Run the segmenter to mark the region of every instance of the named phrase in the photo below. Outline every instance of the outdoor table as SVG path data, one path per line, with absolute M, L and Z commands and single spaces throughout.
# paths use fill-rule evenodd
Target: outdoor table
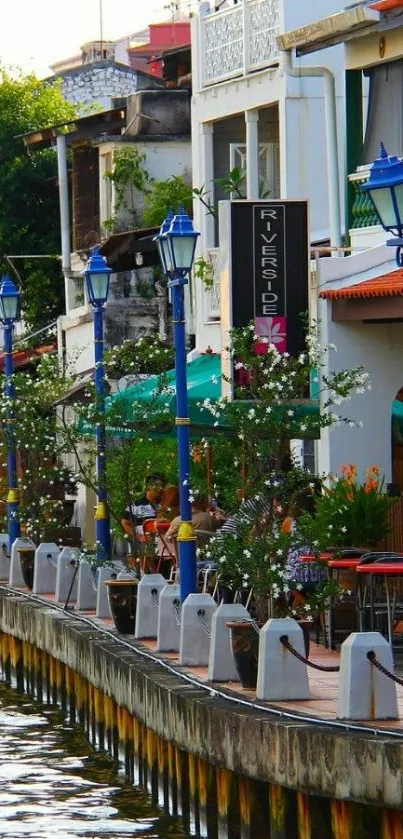
M 401 561 L 388 561 L 359 565 L 356 567 L 360 605 L 360 631 L 362 631 L 362 626 L 363 604 L 365 604 L 365 595 L 362 586 L 362 581 L 364 581 L 364 586 L 369 582 L 370 591 L 371 627 L 372 631 L 374 627 L 374 618 L 373 587 L 372 583 L 374 576 L 380 576 L 384 578 L 386 596 L 386 600 L 388 631 L 388 638 L 389 642 L 393 647 L 393 618 L 396 600 L 396 592 L 394 592 L 392 598 L 389 585 L 392 578 L 397 577 L 403 579 L 403 556 Z M 365 579 L 365 575 L 368 575 L 368 580 Z
M 346 570 L 355 571 L 362 560 L 359 558 L 353 557 L 349 558 L 347 557 L 342 559 L 330 559 L 327 564 L 329 572 L 329 579 L 333 579 L 335 573 L 338 578 L 338 572 L 341 570 Z M 331 650 L 333 647 L 334 625 L 333 602 L 333 597 L 330 601 L 328 617 L 328 645 Z

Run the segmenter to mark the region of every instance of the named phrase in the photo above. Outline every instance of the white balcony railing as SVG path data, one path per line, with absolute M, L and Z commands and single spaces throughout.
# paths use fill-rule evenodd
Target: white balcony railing
M 244 0 L 240 3 L 200 18 L 200 62 L 203 88 L 207 86 L 252 72 L 277 63 L 279 55 L 276 39 L 279 33 L 279 10 L 280 0 Z
M 219 248 L 208 249 L 207 256 L 213 267 L 212 274 L 213 284 L 211 289 L 206 292 L 206 313 L 208 321 L 220 320 L 220 281 L 219 258 Z

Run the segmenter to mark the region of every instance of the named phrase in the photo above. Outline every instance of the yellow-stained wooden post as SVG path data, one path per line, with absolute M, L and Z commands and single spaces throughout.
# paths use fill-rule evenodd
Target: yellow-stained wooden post
M 271 836 L 270 831 L 269 798 L 268 785 L 258 781 L 253 780 L 244 776 L 239 776 L 239 794 L 241 822 L 241 839 L 255 839 L 258 835 L 260 839 L 267 839 Z
M 300 839 L 298 832 L 298 806 L 296 796 L 296 792 L 275 784 L 271 784 L 269 788 L 270 829 L 270 835 L 271 839 L 294 839 Z
M 143 783 L 143 762 L 142 739 L 142 733 L 141 724 L 137 718 L 133 717 L 133 765 L 134 783 L 139 785 Z
M 403 813 L 400 811 L 396 811 L 384 810 L 382 814 L 382 820 L 381 839 L 400 839 L 403 835 Z
M 151 729 L 147 729 L 146 734 L 147 771 L 147 790 L 156 798 L 158 794 L 158 774 L 157 751 L 157 736 Z
M 190 832 L 199 835 L 200 831 L 199 814 L 199 798 L 198 775 L 198 761 L 195 755 L 189 752 L 188 757 L 189 787 L 189 808 Z
M 11 680 L 11 653 L 9 636 L 3 633 L 2 632 L 1 637 L 2 672 L 5 682 L 9 684 Z
M 105 705 L 105 696 L 98 688 L 94 688 L 94 708 L 97 733 L 97 745 L 102 752 L 105 748 L 105 715 L 104 711 Z
M 297 801 L 298 823 L 298 839 L 312 839 L 312 828 L 311 811 L 309 797 L 307 794 L 301 791 L 297 791 Z
M 177 789 L 177 804 L 178 814 L 182 816 L 186 821 L 189 817 L 189 810 L 190 784 L 189 775 L 188 754 L 174 745 L 175 762 Z
M 171 815 L 177 815 L 178 811 L 178 794 L 177 781 L 175 757 L 175 747 L 173 743 L 169 741 L 167 744 L 167 757 L 168 779 L 168 810 Z
M 157 755 L 158 777 L 158 802 L 161 807 L 169 807 L 169 793 L 168 770 L 168 743 L 162 738 L 157 735 Z
M 354 816 L 354 806 L 351 802 L 345 801 L 331 800 L 331 811 L 333 839 L 351 839 L 352 836 Z
M 75 689 L 74 671 L 67 665 L 65 665 L 65 679 L 67 699 L 70 722 L 73 724 L 75 723 L 76 708 Z
M 236 774 L 225 768 L 217 768 L 216 773 L 217 799 L 217 809 L 218 823 L 217 827 L 218 839 L 239 839 L 240 835 L 240 798 L 238 794 L 238 778 Z
M 198 757 L 198 779 L 199 801 L 199 815 L 200 833 L 204 836 L 212 837 L 217 835 L 217 826 L 218 822 L 217 815 L 217 794 L 215 768 L 204 760 Z

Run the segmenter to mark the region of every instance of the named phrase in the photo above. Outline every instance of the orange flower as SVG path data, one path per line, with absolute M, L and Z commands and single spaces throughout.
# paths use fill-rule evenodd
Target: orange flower
M 356 465 L 352 464 L 348 464 L 341 466 L 340 470 L 346 480 L 351 483 L 355 482 L 357 475 L 357 469 Z

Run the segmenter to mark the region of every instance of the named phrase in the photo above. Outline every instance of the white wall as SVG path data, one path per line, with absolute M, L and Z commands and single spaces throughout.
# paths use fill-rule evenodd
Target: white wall
M 323 343 L 335 343 L 338 352 L 330 352 L 328 358 L 329 369 L 335 371 L 362 365 L 370 377 L 371 389 L 364 394 L 355 395 L 337 409 L 341 415 L 363 423 L 363 428 L 351 428 L 345 424 L 339 425 L 322 434 L 318 448 L 319 458 L 319 471 L 337 472 L 342 464 L 353 463 L 357 465 L 360 475 L 364 476 L 366 468 L 372 464 L 378 464 L 387 481 L 391 481 L 391 412 L 392 402 L 403 385 L 403 323 L 389 323 L 333 322 L 331 318 L 332 306 L 331 301 L 321 300 L 319 304 L 319 318 Z M 388 272 L 396 267 L 391 259 L 394 255 L 385 246 L 343 259 L 320 259 L 319 264 L 319 281 L 322 288 L 326 285 L 326 280 L 330 278 L 329 287 L 345 287 Z

